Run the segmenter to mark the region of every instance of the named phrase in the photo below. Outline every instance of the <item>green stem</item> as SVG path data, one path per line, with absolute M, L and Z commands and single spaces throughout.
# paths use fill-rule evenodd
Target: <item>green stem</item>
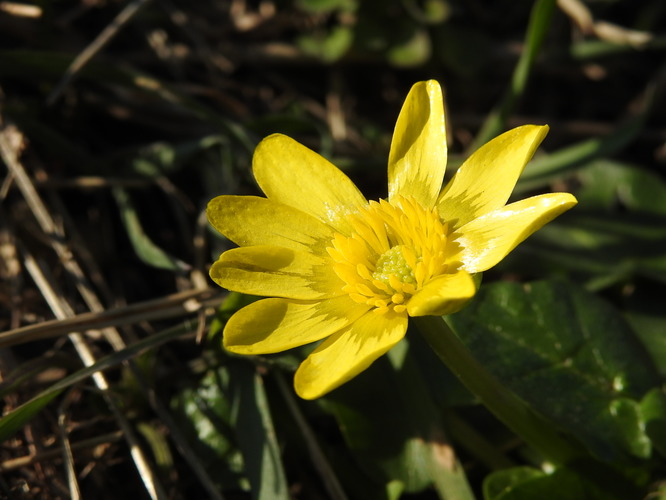
M 417 328 L 438 356 L 472 393 L 503 423 L 552 462 L 560 464 L 568 463 L 581 456 L 581 452 L 559 435 L 548 422 L 531 410 L 526 403 L 503 385 L 476 360 L 467 348 L 451 329 L 442 317 L 426 316 L 414 318 Z

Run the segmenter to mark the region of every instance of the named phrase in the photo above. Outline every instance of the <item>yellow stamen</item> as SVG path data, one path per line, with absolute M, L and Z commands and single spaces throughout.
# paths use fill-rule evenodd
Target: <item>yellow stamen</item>
M 457 245 L 449 239 L 448 225 L 440 219 L 436 209 L 426 209 L 413 199 L 398 196 L 390 204 L 387 200 L 372 201 L 362 210 L 350 216 L 352 230 L 349 235 L 336 234 L 327 250 L 334 263 L 334 270 L 344 283 L 342 291 L 349 294 L 350 298 L 356 302 L 368 305 L 378 314 L 384 314 L 391 310 L 400 314 L 405 313 L 411 296 L 435 277 L 448 272 L 454 272 L 460 264 L 452 260 L 457 251 Z

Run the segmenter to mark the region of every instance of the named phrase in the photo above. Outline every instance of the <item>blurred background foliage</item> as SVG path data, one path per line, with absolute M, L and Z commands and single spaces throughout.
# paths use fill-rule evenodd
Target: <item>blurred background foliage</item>
M 0 422 L 0 497 L 34 499 L 87 498 L 519 499 L 532 498 L 589 499 L 666 498 L 666 397 L 663 390 L 666 368 L 666 101 L 664 92 L 666 5 L 662 0 L 386 0 L 204 0 L 196 2 L 177 0 L 60 0 L 56 2 L 0 2 L 0 151 L 6 168 L 0 186 L 0 368 L 4 418 Z M 385 196 L 387 155 L 393 126 L 405 95 L 414 82 L 431 78 L 441 81 L 446 97 L 451 172 L 481 143 L 508 128 L 525 123 L 549 124 L 552 130 L 515 189 L 518 197 L 554 190 L 573 191 L 581 204 L 534 235 L 485 277 L 481 295 L 450 322 L 476 358 L 582 452 L 576 460 L 557 464 L 527 445 L 485 410 L 414 334 L 352 382 L 318 402 L 298 401 L 291 388 L 291 374 L 310 348 L 255 359 L 231 357 L 220 346 L 221 327 L 234 310 L 254 299 L 216 289 L 207 278 L 207 266 L 231 244 L 208 230 L 203 211 L 208 199 L 221 194 L 258 194 L 250 170 L 252 149 L 267 133 L 284 132 L 326 156 L 346 171 L 370 199 Z M 105 376 L 89 377 L 100 367 Z

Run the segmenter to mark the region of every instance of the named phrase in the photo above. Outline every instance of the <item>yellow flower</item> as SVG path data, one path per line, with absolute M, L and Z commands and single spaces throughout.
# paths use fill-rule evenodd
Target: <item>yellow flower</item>
M 351 180 L 327 160 L 286 136 L 270 135 L 259 144 L 253 156 L 253 173 L 266 198 L 250 196 L 219 196 L 210 202 L 207 213 L 212 226 L 241 247 L 225 251 L 210 269 L 211 278 L 222 287 L 242 293 L 271 297 L 252 303 L 232 315 L 224 330 L 224 345 L 229 351 L 248 355 L 273 353 L 325 339 L 298 368 L 294 380 L 296 392 L 305 399 L 316 399 L 351 379 L 400 341 L 405 334 L 409 316 L 450 314 L 460 309 L 477 292 L 471 276 L 494 266 L 529 235 L 577 203 L 570 193 L 544 194 L 506 205 L 518 177 L 547 132 L 548 126 L 525 125 L 504 133 L 479 149 L 464 163 L 442 191 L 447 152 L 442 93 L 437 81 L 415 83 L 406 99 L 396 124 L 388 162 L 388 199 L 368 202 Z

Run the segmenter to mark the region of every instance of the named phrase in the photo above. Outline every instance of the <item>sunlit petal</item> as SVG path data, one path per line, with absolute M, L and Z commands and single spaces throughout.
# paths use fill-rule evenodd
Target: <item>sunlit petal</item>
M 230 290 L 255 295 L 281 297 L 302 300 L 322 299 L 341 295 L 341 282 L 333 270 L 330 261 L 310 253 L 281 247 L 265 246 L 252 246 L 233 249 L 224 252 L 211 268 L 210 276 L 219 285 Z
M 505 205 L 522 171 L 547 133 L 548 126 L 525 125 L 511 130 L 490 141 L 479 149 L 466 160 L 443 190 L 437 203 L 440 216 L 458 227 L 478 217 Z
M 288 137 L 280 134 L 274 134 L 263 140 L 256 149 L 253 158 L 253 171 L 258 184 L 269 199 L 291 206 L 312 215 L 335 228 L 343 231 L 347 229 L 346 216 L 368 202 L 351 180 L 335 166 L 318 154 Z
M 407 315 L 389 312 L 381 315 L 368 312 L 348 327 L 328 338 L 310 354 L 297 370 L 294 381 L 296 391 L 303 399 L 314 399 L 338 387 L 364 370 L 374 361 L 389 350 L 404 337 L 407 327 Z
M 354 302 L 346 295 L 313 303 L 274 298 L 257 301 L 236 312 L 228 321 L 224 330 L 224 345 L 227 350 L 240 354 L 262 354 L 275 353 L 320 340 L 346 327 L 368 310 L 368 306 L 361 305 Z
M 208 220 L 215 229 L 240 246 L 265 245 L 279 246 L 299 250 L 324 252 L 326 244 L 332 239 L 334 233 L 331 227 L 310 215 L 294 208 L 265 198 L 250 196 L 238 196 L 224 195 L 215 198 L 209 202 L 207 209 Z
M 573 196 L 567 193 L 555 193 L 533 197 L 513 203 L 474 220 L 458 229 L 459 235 L 458 242 L 462 248 L 460 256 L 464 269 L 471 273 L 482 272 L 492 267 L 502 260 L 505 256 L 527 237 L 562 213 L 574 206 L 577 202 Z
M 408 304 L 407 309 L 410 316 L 440 315 L 451 314 L 461 309 L 463 305 L 467 302 L 475 295 L 476 289 L 471 277 L 467 272 L 461 271 L 451 274 L 444 274 L 433 280 L 418 291 L 411 299 Z
M 415 84 L 406 98 L 395 127 L 388 162 L 389 200 L 398 195 L 413 197 L 422 205 L 427 208 L 433 207 L 441 189 L 447 161 L 447 147 L 443 100 L 440 86 L 435 80 Z

